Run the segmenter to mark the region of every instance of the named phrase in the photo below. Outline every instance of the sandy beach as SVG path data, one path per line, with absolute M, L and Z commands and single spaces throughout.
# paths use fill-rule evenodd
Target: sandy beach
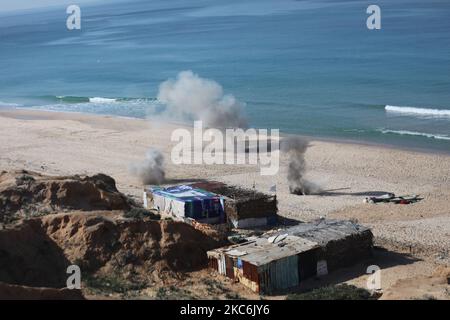
M 138 178 L 129 173 L 129 166 L 142 160 L 150 146 L 159 149 L 165 156 L 167 179 L 172 183 L 206 178 L 257 189 L 266 193 L 276 183 L 279 214 L 287 218 L 309 222 L 320 217 L 353 219 L 372 228 L 376 244 L 397 252 L 411 253 L 419 259 L 405 266 L 390 266 L 391 271 L 387 277 L 389 283 L 393 284 L 399 279 L 431 274 L 436 266 L 449 263 L 450 233 L 450 155 L 400 150 L 385 147 L 313 140 L 306 154 L 307 178 L 322 188 L 320 195 L 300 196 L 290 194 L 286 178 L 286 159 L 282 158 L 279 173 L 275 176 L 261 176 L 258 167 L 249 165 L 175 165 L 170 162 L 171 141 L 170 135 L 179 125 L 133 119 L 104 116 L 11 109 L 0 109 L 0 170 L 26 169 L 52 175 L 86 174 L 105 173 L 116 179 L 119 190 L 141 201 L 142 185 Z M 417 203 L 406 205 L 384 204 L 368 204 L 363 202 L 365 197 L 387 192 L 398 194 L 420 194 L 424 199 Z M 364 277 L 349 280 L 356 283 L 364 281 Z

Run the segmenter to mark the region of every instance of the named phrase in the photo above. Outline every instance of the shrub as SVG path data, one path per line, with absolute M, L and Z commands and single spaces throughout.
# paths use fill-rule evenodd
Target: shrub
M 23 174 L 15 178 L 16 182 L 16 185 L 22 185 L 28 182 L 32 182 L 35 181 L 34 177 L 30 176 L 32 175 Z
M 225 296 L 226 299 L 233 300 L 244 300 L 244 298 L 242 298 L 239 294 L 235 293 L 226 293 Z
M 143 290 L 147 286 L 143 283 L 139 284 L 130 282 L 114 274 L 112 274 L 108 276 L 86 276 L 84 279 L 85 284 L 87 287 L 95 292 L 104 293 L 114 293 L 125 294 L 129 291 Z
M 156 299 L 161 300 L 188 300 L 199 299 L 193 293 L 187 290 L 171 285 L 173 286 L 165 287 L 160 287 L 156 293 Z
M 153 212 L 149 210 L 142 208 L 135 207 L 128 211 L 124 213 L 124 218 L 141 219 L 148 218 L 152 220 L 159 220 L 161 219 L 160 215 Z
M 340 285 L 336 285 L 319 288 L 304 293 L 294 294 L 290 294 L 285 298 L 288 300 L 375 300 L 376 298 L 368 290 L 351 285 L 345 284 Z

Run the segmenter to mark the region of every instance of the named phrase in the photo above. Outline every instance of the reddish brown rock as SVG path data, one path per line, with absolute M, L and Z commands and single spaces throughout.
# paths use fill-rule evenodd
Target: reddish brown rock
M 84 211 L 105 210 L 129 210 L 130 206 L 129 201 L 126 196 L 119 192 L 116 187 L 114 179 L 104 174 L 99 174 L 92 176 L 81 176 L 57 177 L 45 176 L 37 173 L 21 170 L 23 171 L 5 172 L 0 173 L 0 222 L 7 222 L 12 217 L 16 215 L 20 217 L 38 215 L 49 213 L 59 212 L 63 210 L 80 210 Z

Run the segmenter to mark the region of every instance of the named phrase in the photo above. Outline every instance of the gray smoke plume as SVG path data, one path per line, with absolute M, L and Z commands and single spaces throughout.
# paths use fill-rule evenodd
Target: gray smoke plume
M 129 169 L 132 174 L 140 178 L 144 185 L 153 184 L 160 184 L 164 182 L 165 178 L 164 162 L 164 158 L 161 152 L 156 149 L 152 148 L 147 151 L 145 160 L 140 163 L 132 164 Z
M 205 127 L 221 129 L 230 128 L 247 128 L 247 121 L 242 112 L 244 104 L 240 102 L 232 95 L 225 95 L 222 86 L 216 82 L 212 80 L 202 78 L 190 71 L 182 71 L 177 75 L 176 79 L 170 79 L 162 83 L 159 88 L 157 99 L 167 106 L 167 113 L 171 116 L 179 117 L 183 119 L 196 120 L 202 120 Z
M 319 187 L 304 178 L 306 170 L 305 153 L 309 146 L 309 142 L 299 137 L 289 137 L 282 140 L 280 144 L 281 150 L 287 154 L 289 161 L 288 170 L 288 174 L 287 178 L 289 183 L 289 189 L 292 194 L 305 195 L 311 194 L 320 191 Z

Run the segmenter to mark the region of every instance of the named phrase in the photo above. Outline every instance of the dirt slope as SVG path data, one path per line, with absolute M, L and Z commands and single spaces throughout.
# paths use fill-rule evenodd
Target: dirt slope
M 130 209 L 143 210 L 118 191 L 113 178 L 100 174 L 92 176 L 49 177 L 27 171 L 1 172 L 0 180 L 0 281 L 7 285 L 14 285 L 34 287 L 65 288 L 68 275 L 66 272 L 68 265 L 75 264 L 80 267 L 83 280 L 93 276 L 117 276 L 126 281 L 130 279 L 139 284 L 152 283 L 163 278 L 173 278 L 184 272 L 198 270 L 206 266 L 207 262 L 206 252 L 221 245 L 218 240 L 186 223 L 169 220 L 161 220 L 153 215 L 137 218 L 127 218 Z M 11 294 L 21 292 L 25 295 L 46 297 L 46 293 L 15 287 L 7 287 Z M 48 291 L 51 296 L 55 291 Z
M 117 190 L 114 179 L 104 174 L 99 174 L 92 176 L 51 177 L 23 170 L 19 171 L 8 172 L 4 171 L 0 173 L 0 222 L 7 222 L 18 218 L 34 216 L 63 211 L 64 210 L 81 210 L 85 211 L 102 210 L 126 210 L 130 209 L 130 204 L 127 198 Z
M 104 216 L 98 213 L 92 214 L 75 213 L 67 214 L 50 215 L 42 218 L 42 226 L 51 239 L 63 249 L 65 255 L 70 261 L 78 263 L 87 270 L 97 270 L 103 267 L 117 267 L 122 268 L 128 265 L 149 270 L 156 268 L 160 270 L 187 271 L 204 266 L 207 260 L 206 251 L 217 246 L 217 242 L 189 225 L 181 222 L 148 220 L 147 221 L 117 218 Z
M 50 215 L 40 218 L 34 218 L 0 231 L 0 282 L 33 286 L 63 287 L 67 278 L 66 269 L 69 264 L 77 264 L 83 272 L 127 270 L 131 272 L 145 275 L 154 271 L 163 272 L 174 272 L 195 270 L 205 266 L 207 262 L 206 250 L 217 247 L 218 243 L 193 227 L 182 222 L 166 221 L 142 221 L 102 216 L 100 212 L 88 214 L 78 212 L 73 213 Z

